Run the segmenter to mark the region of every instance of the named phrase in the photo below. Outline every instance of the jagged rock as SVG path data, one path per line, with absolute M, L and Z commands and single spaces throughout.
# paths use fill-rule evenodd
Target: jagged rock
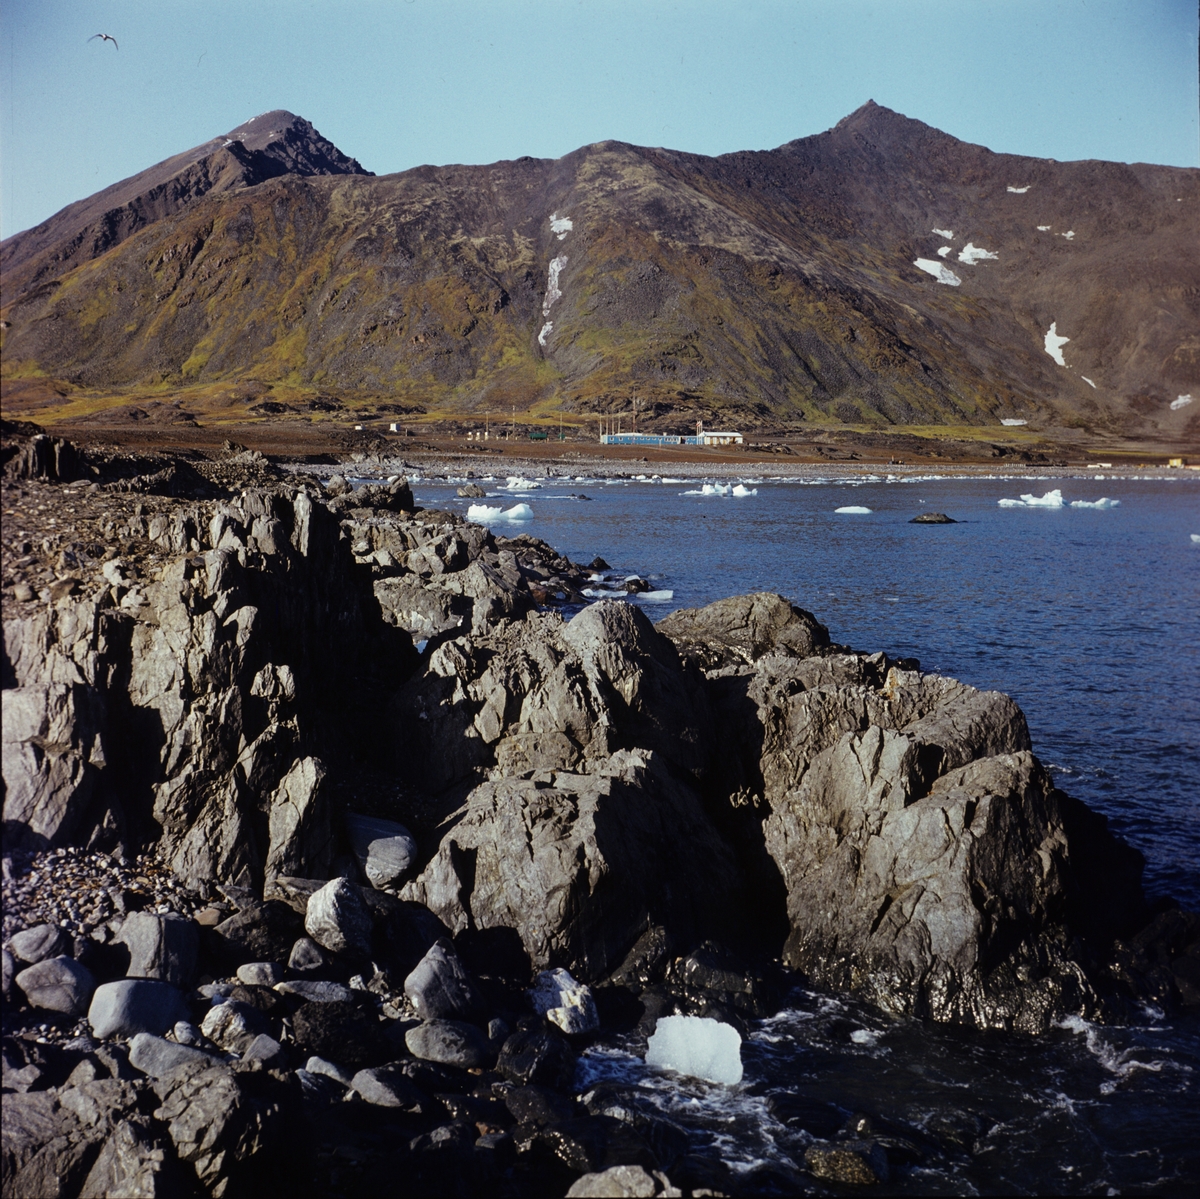
M 682 1192 L 671 1187 L 665 1176 L 658 1172 L 649 1173 L 641 1165 L 618 1165 L 599 1172 L 584 1174 L 575 1181 L 566 1192 L 568 1199 L 651 1199 L 659 1195 L 678 1195 Z
M 396 886 L 411 870 L 417 858 L 417 843 L 408 829 L 396 822 L 349 813 L 346 817 L 346 829 L 351 848 L 370 883 L 377 888 Z
M 405 980 L 404 990 L 422 1020 L 446 1019 L 473 1022 L 484 1017 L 484 1002 L 477 986 L 463 965 L 449 940 L 441 939 L 435 943 Z
M 309 937 L 300 937 L 293 945 L 288 955 L 287 964 L 289 970 L 297 974 L 319 973 L 328 967 L 330 959 L 323 949 Z
M 237 968 L 236 975 L 239 981 L 249 986 L 272 987 L 283 980 L 285 972 L 284 967 L 277 962 L 257 962 L 243 964 Z
M 484 488 L 475 483 L 469 483 L 457 488 L 457 495 L 461 498 L 485 498 L 487 494 Z
M 173 913 L 162 915 L 139 911 L 130 913 L 123 922 L 117 941 L 129 947 L 131 960 L 126 976 L 164 981 L 181 988 L 189 985 L 194 975 L 199 944 L 198 927 L 192 920 Z
M 371 948 L 372 916 L 359 890 L 349 879 L 343 877 L 332 880 L 310 897 L 305 918 L 305 929 L 309 936 L 324 948 L 335 954 L 346 953 L 362 956 L 368 956 Z
M 413 1056 L 423 1060 L 466 1069 L 491 1065 L 496 1055 L 482 1031 L 472 1024 L 454 1020 L 432 1019 L 408 1029 L 405 1035 L 405 1044 Z
M 153 1078 L 165 1077 L 184 1064 L 214 1064 L 218 1061 L 212 1055 L 192 1046 L 174 1043 L 158 1036 L 142 1032 L 134 1035 L 130 1041 L 129 1062 L 135 1069 Z
M 288 955 L 302 927 L 302 921 L 293 909 L 278 900 L 268 900 L 262 903 L 251 902 L 212 930 L 214 940 L 221 954 L 233 963 L 281 960 Z
M 178 1177 L 178 1169 L 168 1156 L 169 1141 L 146 1117 L 131 1116 L 121 1121 L 107 1138 L 79 1193 L 81 1199 L 106 1199 L 110 1196 L 135 1196 L 139 1199 L 162 1199 L 179 1191 L 182 1179 Z
M 923 513 L 911 519 L 908 523 L 937 524 L 942 524 L 959 523 L 955 520 L 944 513 Z
M 312 1055 L 307 1060 L 304 1068 L 309 1072 L 316 1075 L 322 1075 L 334 1079 L 344 1087 L 350 1087 L 355 1073 L 316 1055 Z
M 557 1091 L 569 1091 L 573 1085 L 576 1060 L 576 1054 L 563 1034 L 547 1029 L 536 1029 L 527 1031 L 518 1031 L 506 1040 L 500 1052 L 496 1068 L 508 1080 L 519 1085 L 537 1085 Z
M 71 939 L 63 929 L 54 924 L 41 924 L 14 934 L 9 941 L 13 955 L 18 959 L 31 965 L 49 958 L 69 954 L 71 947 Z
M 308 1003 L 348 1002 L 354 998 L 354 993 L 350 988 L 340 983 L 322 980 L 297 979 L 285 981 L 276 985 L 275 989 L 282 994 L 296 995 Z
M 267 1069 L 286 1069 L 288 1062 L 287 1052 L 276 1039 L 265 1033 L 259 1033 L 242 1052 L 242 1063 L 259 1062 Z
M 781 596 L 768 593 L 755 593 L 720 600 L 699 609 L 680 609 L 656 624 L 657 630 L 671 639 L 685 656 L 695 658 L 706 670 L 739 662 L 753 663 L 774 650 L 800 659 L 811 656 L 830 643 L 828 631 L 812 614 L 793 605 Z
M 249 1005 L 232 999 L 211 1006 L 201 1025 L 201 1032 L 211 1041 L 227 1051 L 242 1053 L 258 1035 L 269 1032 L 269 1023 L 262 1013 Z
M 574 1101 L 567 1095 L 538 1085 L 513 1086 L 504 1093 L 504 1101 L 510 1114 L 519 1124 L 541 1127 L 563 1122 L 573 1118 L 576 1114 Z
M 188 1015 L 183 995 L 167 983 L 142 980 L 124 980 L 103 984 L 96 988 L 87 1014 L 92 1034 L 99 1039 L 117 1036 L 130 1037 L 142 1031 L 160 1035 Z
M 530 995 L 535 1011 L 570 1035 L 580 1035 L 595 1031 L 600 1027 L 600 1019 L 591 989 L 578 982 L 565 969 L 557 968 L 539 974 Z
M 85 1013 L 96 986 L 94 977 L 86 967 L 66 955 L 42 960 L 19 973 L 15 981 L 32 1007 L 55 1012 L 75 1018 Z
M 402 891 L 404 897 L 427 905 L 456 935 L 473 921 L 476 928 L 514 927 L 534 964 L 543 968 L 558 959 L 584 980 L 601 977 L 612 969 L 650 923 L 668 923 L 687 941 L 715 928 L 734 938 L 744 919 L 741 873 L 726 844 L 713 828 L 696 793 L 644 753 L 618 753 L 595 776 L 556 775 L 554 786 L 532 781 L 505 780 L 481 785 L 468 798 L 464 813 L 423 873 Z M 686 828 L 689 854 L 678 853 L 678 835 Z M 706 863 L 703 872 L 693 868 L 695 860 Z
M 265 867 L 268 878 L 280 875 L 311 877 L 320 877 L 327 873 L 331 857 L 332 832 L 329 814 L 321 790 L 325 775 L 324 765 L 316 758 L 306 757 L 297 761 L 283 778 L 271 800 L 269 814 L 269 845 Z

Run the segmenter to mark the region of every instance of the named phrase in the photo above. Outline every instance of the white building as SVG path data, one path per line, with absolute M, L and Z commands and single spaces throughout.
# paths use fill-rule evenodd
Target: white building
M 700 434 L 701 444 L 706 445 L 741 445 L 744 441 L 743 435 L 739 432 L 733 431 L 704 431 Z

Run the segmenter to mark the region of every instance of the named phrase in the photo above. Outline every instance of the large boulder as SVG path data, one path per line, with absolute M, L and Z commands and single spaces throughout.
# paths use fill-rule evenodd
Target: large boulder
M 191 919 L 172 913 L 161 915 L 143 911 L 129 913 L 122 924 L 117 940 L 126 945 L 130 952 L 129 977 L 160 980 L 182 988 L 190 984 L 195 970 L 199 944 L 199 928 Z
M 404 981 L 404 990 L 417 1013 L 423 1020 L 440 1019 L 478 1021 L 486 1018 L 485 1005 L 478 987 L 461 962 L 452 944 L 447 939 L 438 939 Z
M 15 981 L 32 1007 L 54 1012 L 73 1018 L 84 1014 L 95 989 L 95 979 L 87 967 L 64 955 L 42 960 L 17 974 Z

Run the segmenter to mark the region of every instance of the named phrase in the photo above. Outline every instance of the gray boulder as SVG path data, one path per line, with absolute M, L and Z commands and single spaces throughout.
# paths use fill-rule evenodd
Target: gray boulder
M 386 1065 L 358 1071 L 353 1077 L 349 1086 L 367 1102 L 379 1106 L 395 1108 L 408 1112 L 423 1114 L 431 1107 L 429 1097 L 396 1065 Z
M 181 988 L 187 987 L 193 979 L 199 946 L 199 930 L 194 921 L 173 913 L 162 915 L 139 911 L 130 913 L 123 922 L 117 940 L 130 948 L 130 962 L 126 976 L 164 981 Z
M 404 990 L 421 1019 L 446 1019 L 472 1022 L 482 1020 L 485 1014 L 483 997 L 449 941 L 443 938 L 438 940 L 428 951 L 404 982 Z
M 94 977 L 86 967 L 66 955 L 40 961 L 19 973 L 15 981 L 32 1007 L 76 1017 L 85 1013 L 96 986 Z
M 130 1037 L 139 1032 L 148 1032 L 157 1035 L 163 1034 L 179 1020 L 187 1018 L 188 1014 L 184 996 L 170 984 L 154 981 L 129 979 L 103 984 L 96 988 L 88 1012 L 92 1035 L 99 1039 L 111 1037 Z
M 379 888 L 394 886 L 410 873 L 416 861 L 418 849 L 415 839 L 405 827 L 395 822 L 350 813 L 346 817 L 346 828 L 352 850 L 372 886 Z
M 130 1064 L 140 1072 L 154 1078 L 164 1077 L 180 1067 L 189 1064 L 213 1064 L 218 1060 L 211 1055 L 191 1046 L 176 1043 L 148 1033 L 137 1033 L 130 1039 L 129 1054 Z
M 314 941 L 306 936 L 296 940 L 289 953 L 287 963 L 288 970 L 296 974 L 308 974 L 319 973 L 330 965 L 329 955 Z
M 17 971 L 15 957 L 6 948 L 0 951 L 0 968 L 2 972 L 0 977 L 2 996 L 6 1002 L 10 999 L 15 976 Z
M 305 757 L 295 762 L 281 781 L 269 805 L 269 844 L 265 868 L 268 879 L 278 875 L 308 877 L 322 877 L 327 874 L 331 858 L 332 832 L 329 811 L 322 790 L 325 774 L 324 765 L 317 758 Z
M 257 962 L 243 964 L 237 968 L 236 976 L 241 983 L 250 986 L 272 987 L 283 980 L 285 972 L 284 967 L 276 962 Z
M 473 1025 L 452 1020 L 430 1020 L 409 1029 L 405 1035 L 405 1044 L 414 1057 L 427 1061 L 467 1069 L 489 1066 L 495 1062 L 496 1053 L 481 1030 Z
M 242 1052 L 242 1063 L 259 1062 L 266 1069 L 286 1069 L 288 1064 L 288 1054 L 279 1041 L 265 1033 L 259 1033 Z
M 655 1196 L 678 1193 L 669 1183 L 666 1177 L 657 1171 L 651 1173 L 639 1165 L 617 1165 L 601 1171 L 584 1174 L 574 1181 L 566 1193 L 568 1199 L 651 1199 Z
M 371 946 L 372 916 L 359 890 L 349 879 L 342 877 L 330 881 L 310 897 L 305 918 L 305 929 L 309 936 L 324 948 L 336 954 L 369 955 Z
M 210 1041 L 228 1051 L 242 1053 L 258 1035 L 269 1031 L 269 1021 L 258 1009 L 237 1000 L 230 999 L 213 1005 L 206 1014 L 201 1026 L 201 1031 Z
M 331 981 L 303 979 L 285 980 L 273 988 L 282 994 L 294 995 L 309 1003 L 349 1002 L 355 997 L 353 991 L 343 984 Z
M 61 927 L 51 924 L 42 924 L 20 931 L 12 936 L 10 944 L 13 955 L 18 959 L 29 964 L 34 964 L 49 958 L 69 954 L 72 946 L 71 938 Z
M 314 1075 L 319 1075 L 334 1079 L 344 1087 L 350 1087 L 354 1077 L 354 1072 L 317 1055 L 312 1055 L 307 1059 L 304 1069 Z

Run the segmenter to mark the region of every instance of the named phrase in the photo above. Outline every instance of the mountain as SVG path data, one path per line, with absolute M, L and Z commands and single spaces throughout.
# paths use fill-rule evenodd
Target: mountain
M 993 153 L 869 102 L 829 131 L 767 151 L 708 157 L 605 141 L 557 159 L 434 167 L 374 178 L 289 114 L 270 114 L 218 139 L 78 205 L 0 246 L 4 271 L 3 348 L 6 380 L 56 379 L 93 393 L 183 396 L 193 403 L 299 414 L 338 404 L 381 412 L 414 405 L 453 412 L 630 412 L 636 402 L 643 422 L 679 428 L 699 416 L 754 426 L 983 427 L 1025 419 L 1032 430 L 1078 431 L 1128 444 L 1200 445 L 1200 390 L 1200 170 L 1092 161 L 1069 163 Z M 285 125 L 310 131 L 286 156 L 275 149 L 293 142 L 244 132 Z

